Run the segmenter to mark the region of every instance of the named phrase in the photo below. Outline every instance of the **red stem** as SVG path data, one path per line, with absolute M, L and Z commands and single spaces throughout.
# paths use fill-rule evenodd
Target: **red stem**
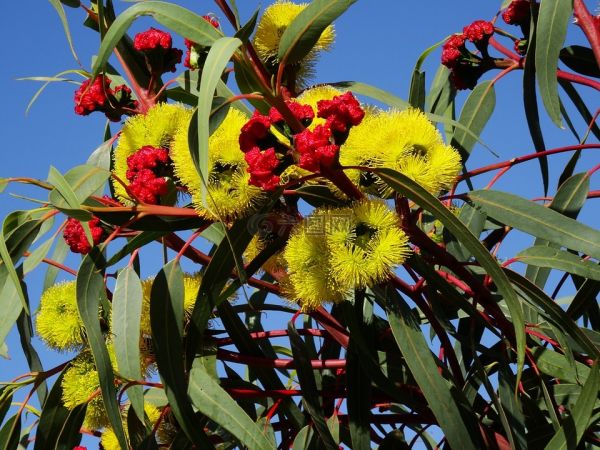
M 567 146 L 530 154 L 514 158 L 510 160 L 482 167 L 468 172 L 458 177 L 457 182 L 462 181 L 468 178 L 495 170 L 513 166 L 518 164 L 544 156 L 576 150 L 595 149 L 600 148 L 600 144 L 594 143 L 596 144 L 582 144 Z
M 600 17 L 595 17 L 591 14 L 582 0 L 574 0 L 574 16 L 576 20 L 575 22 L 582 30 L 588 39 L 598 65 L 600 67 Z
M 292 359 L 269 358 L 250 356 L 222 349 L 218 349 L 216 355 L 217 359 L 251 366 L 275 368 L 292 369 L 296 367 L 296 362 Z M 313 369 L 323 370 L 330 369 L 345 368 L 346 364 L 346 359 L 329 359 L 327 360 L 311 360 L 310 362 Z

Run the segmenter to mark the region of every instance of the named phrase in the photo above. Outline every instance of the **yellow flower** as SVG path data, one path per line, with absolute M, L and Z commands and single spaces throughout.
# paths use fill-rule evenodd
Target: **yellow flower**
M 171 156 L 174 167 L 174 173 L 183 185 L 187 187 L 192 197 L 192 201 L 199 215 L 208 219 L 217 220 L 227 220 L 236 218 L 247 214 L 254 209 L 263 197 L 263 191 L 259 188 L 248 184 L 250 175 L 247 171 L 247 164 L 244 159 L 244 155 L 239 146 L 239 137 L 242 126 L 247 122 L 248 118 L 244 113 L 232 107 L 221 124 L 209 138 L 209 160 L 206 201 L 208 208 L 203 204 L 203 196 L 204 186 L 192 160 L 188 143 L 188 126 L 183 127 L 175 134 L 171 147 Z
M 315 309 L 325 302 L 339 302 L 343 300 L 347 292 L 332 275 L 328 249 L 325 237 L 327 229 L 335 218 L 332 214 L 333 210 L 321 209 L 316 211 L 293 228 L 283 255 L 288 268 L 288 278 L 284 291 L 292 301 L 300 301 L 303 310 L 308 311 Z
M 73 409 L 79 405 L 87 403 L 87 408 L 83 424 L 84 428 L 93 429 L 93 430 L 104 427 L 108 424 L 108 420 L 100 391 L 100 383 L 98 373 L 94 364 L 92 357 L 89 353 L 82 353 L 72 362 L 70 367 L 65 371 L 62 382 L 62 398 L 64 406 L 69 409 Z
M 184 310 L 186 317 L 190 316 L 193 310 L 202 279 L 200 273 L 195 274 L 184 274 Z M 150 308 L 151 290 L 154 279 L 153 277 L 142 281 L 142 289 L 143 293 L 142 310 L 140 324 L 140 329 L 142 336 L 151 336 Z
M 77 308 L 76 287 L 75 281 L 68 281 L 56 284 L 47 289 L 42 295 L 40 301 L 40 308 L 37 315 L 36 324 L 37 331 L 41 339 L 50 347 L 56 350 L 61 351 L 72 350 L 82 346 L 85 342 L 85 330 Z
M 317 209 L 301 223 L 294 227 L 284 252 L 284 257 L 288 267 L 288 276 L 280 281 L 282 292 L 289 298 L 300 302 L 303 310 L 312 310 L 326 302 L 340 302 L 354 289 L 372 286 L 385 280 L 397 265 L 403 263 L 410 251 L 407 238 L 400 228 L 397 217 L 384 202 L 363 200 L 347 208 L 325 209 Z
M 450 146 L 445 145 L 439 132 L 421 111 L 412 108 L 401 112 L 396 110 L 384 111 L 368 114 L 360 125 L 352 128 L 347 140 L 340 150 L 340 161 L 342 165 L 362 165 L 372 167 L 387 167 L 400 172 L 412 179 L 434 195 L 451 186 L 461 167 L 460 154 Z M 392 194 L 392 190 L 374 175 L 357 175 L 349 171 L 349 177 L 360 183 L 366 192 L 388 197 Z
M 273 4 L 266 8 L 257 26 L 256 33 L 254 39 L 254 45 L 259 56 L 264 60 L 276 60 L 278 54 L 281 37 L 287 28 L 292 22 L 308 5 L 307 3 L 296 4 L 288 1 L 278 0 Z M 331 24 L 322 33 L 309 55 L 305 59 L 314 59 L 317 53 L 329 49 L 333 43 L 335 36 L 334 28 Z
M 332 274 L 339 284 L 348 289 L 362 288 L 374 285 L 383 281 L 392 273 L 394 267 L 404 262 L 409 253 L 408 240 L 406 236 L 399 226 L 398 218 L 383 201 L 362 201 L 349 208 L 341 209 L 336 212 L 342 216 L 346 216 L 347 220 L 339 220 L 327 237 L 327 242 L 329 249 Z
M 176 133 L 181 127 L 185 127 L 185 131 L 187 136 L 187 127 L 193 111 L 179 104 L 158 103 L 145 114 L 140 114 L 129 118 L 125 123 L 121 131 L 118 144 L 114 152 L 114 172 L 123 182 L 127 183 L 126 173 L 128 168 L 126 159 L 144 146 L 149 146 L 170 149 L 172 141 Z M 127 203 L 130 199 L 124 187 L 114 179 L 113 186 L 118 199 Z

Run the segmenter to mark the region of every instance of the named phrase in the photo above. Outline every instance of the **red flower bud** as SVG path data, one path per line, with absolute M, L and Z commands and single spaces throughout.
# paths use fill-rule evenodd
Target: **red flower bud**
M 527 24 L 530 19 L 530 9 L 531 5 L 530 1 L 526 0 L 513 0 L 508 6 L 502 14 L 502 17 L 506 24 L 515 25 Z
M 151 204 L 157 204 L 161 195 L 167 194 L 168 190 L 168 184 L 164 177 L 168 174 L 169 169 L 168 166 L 171 161 L 167 150 L 163 148 L 157 148 L 150 146 L 144 146 L 127 158 L 128 169 L 126 173 L 126 177 L 130 183 L 128 186 L 129 191 L 140 201 Z
M 463 28 L 463 34 L 465 38 L 472 42 L 476 44 L 481 43 L 487 44 L 487 42 L 494 32 L 494 27 L 492 23 L 487 21 L 482 20 L 478 20 L 473 22 L 469 25 Z
M 137 33 L 134 38 L 134 48 L 139 51 L 151 51 L 161 47 L 166 50 L 170 49 L 172 46 L 172 36 L 168 33 L 152 27 L 145 32 Z
M 332 134 L 331 129 L 325 125 L 318 125 L 313 131 L 306 129 L 295 136 L 294 142 L 296 149 L 300 155 L 298 165 L 302 168 L 314 172 L 319 171 L 321 165 L 328 166 L 332 165 L 339 151 L 339 147 L 331 142 Z
M 269 117 L 261 114 L 257 111 L 255 111 L 252 117 L 241 129 L 239 140 L 240 149 L 245 153 L 256 148 L 261 149 L 261 141 L 267 138 L 271 124 Z
M 77 253 L 86 254 L 90 252 L 92 247 L 88 241 L 80 221 L 73 218 L 69 218 L 66 223 L 63 233 L 63 237 L 65 241 L 69 246 L 72 252 Z M 102 238 L 104 231 L 100 225 L 100 220 L 94 216 L 88 223 L 93 240 L 94 246 L 99 244 Z
M 261 152 L 256 146 L 255 148 L 245 153 L 245 159 L 249 167 L 247 169 L 251 176 L 249 182 L 249 184 L 260 187 L 266 191 L 272 191 L 279 185 L 280 177 L 274 174 L 274 170 L 278 167 L 279 161 L 275 153 L 274 147 Z
M 442 53 L 441 60 L 442 64 L 449 68 L 451 68 L 455 66 L 459 63 L 464 51 L 466 51 L 465 46 L 465 37 L 461 34 L 459 35 L 453 35 L 447 39 L 442 48 Z
M 326 119 L 331 131 L 339 133 L 346 133 L 350 127 L 358 125 L 364 117 L 365 113 L 358 101 L 350 91 L 346 93 L 336 96 L 330 100 L 321 100 L 317 102 L 318 112 L 318 117 Z
M 314 112 L 311 106 L 302 104 L 295 102 L 290 101 L 286 101 L 286 104 L 289 108 L 295 117 L 306 126 L 314 119 Z M 278 124 L 284 122 L 284 118 L 277 108 L 272 107 L 269 111 L 269 117 L 272 124 Z

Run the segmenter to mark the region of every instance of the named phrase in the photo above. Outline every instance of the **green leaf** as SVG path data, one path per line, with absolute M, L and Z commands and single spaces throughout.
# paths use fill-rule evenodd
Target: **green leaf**
M 317 390 L 317 387 L 312 367 L 310 363 L 310 355 L 306 346 L 296 329 L 292 321 L 290 321 L 287 328 L 291 346 L 293 352 L 299 384 L 302 391 L 302 401 L 306 409 L 312 420 L 315 429 L 320 438 L 320 442 L 327 450 L 337 450 L 338 446 L 332 436 L 324 418 L 323 411 Z
M 65 0 L 49 0 L 51 4 L 55 9 L 58 14 L 62 24 L 68 43 L 69 47 L 74 58 L 77 63 L 81 66 L 81 62 L 80 62 L 74 47 L 68 23 L 64 9 L 61 3 Z M 77 7 L 80 5 L 78 3 Z M 77 0 L 77 4 L 79 1 Z
M 425 72 L 415 70 L 412 75 L 410 87 L 409 92 L 409 102 L 411 106 L 419 109 L 424 110 L 425 106 Z
M 536 87 L 536 68 L 535 64 L 536 42 L 536 28 L 537 10 L 532 8 L 532 16 L 530 22 L 530 33 L 527 51 L 523 73 L 523 99 L 524 109 L 528 127 L 536 152 L 541 152 L 546 149 L 539 119 L 538 103 Z M 544 194 L 547 194 L 548 188 L 548 161 L 547 156 L 538 157 L 544 189 Z
M 574 407 L 571 412 L 571 415 L 564 418 L 561 427 L 552 438 L 545 448 L 547 450 L 556 450 L 576 448 L 588 427 L 591 418 L 598 393 L 600 389 L 600 382 L 599 365 L 597 361 L 592 368 L 589 376 Z
M 540 94 L 548 115 L 557 126 L 562 127 L 556 70 L 557 72 L 559 55 L 565 39 L 573 8 L 573 0 L 559 0 L 541 2 L 537 22 L 535 63 Z
M 201 361 L 196 361 L 191 370 L 188 390 L 191 401 L 200 412 L 218 424 L 238 439 L 242 445 L 250 450 L 269 450 L 275 448 L 259 426 L 253 421 L 227 392 L 209 375 Z
M 600 140 L 600 129 L 594 117 L 590 111 L 585 101 L 571 82 L 560 78 L 559 83 L 560 85 L 568 96 L 586 124 L 592 124 L 590 128 L 582 140 L 582 143 L 586 141 L 589 132 L 591 131 L 598 140 Z M 567 164 L 559 180 L 559 186 L 567 178 L 571 175 L 581 150 L 577 150 L 573 155 L 571 159 Z M 572 172 L 567 172 L 568 167 Z
M 140 333 L 140 320 L 142 312 L 142 300 L 143 296 L 141 283 L 137 274 L 133 268 L 129 266 L 119 272 L 112 300 L 112 311 L 111 330 L 115 351 L 116 362 L 119 374 L 123 377 L 130 380 L 143 380 L 140 364 L 140 349 L 139 345 Z M 144 413 L 143 390 L 142 386 L 132 386 L 127 389 L 127 395 L 136 414 L 140 421 L 144 421 Z
M 469 198 L 491 217 L 502 223 L 534 236 L 547 240 L 570 249 L 582 252 L 600 260 L 600 232 L 579 222 L 569 218 L 557 212 L 513 194 L 488 190 L 480 190 L 469 193 Z
M 581 173 L 571 177 L 561 184 L 549 206 L 549 208 L 575 220 L 586 200 L 589 189 L 589 177 L 587 173 Z M 527 267 L 526 276 L 543 289 L 551 269 L 537 267 L 532 265 Z M 534 243 L 534 246 L 546 246 L 554 248 L 558 248 L 557 244 L 552 244 L 545 240 L 537 238 Z
M 463 164 L 468 159 L 476 142 L 474 135 L 478 138 L 492 114 L 495 107 L 496 100 L 494 87 L 491 81 L 484 81 L 476 86 L 469 95 L 462 108 L 458 122 L 474 134 L 468 134 L 464 129 L 455 130 L 452 145 L 458 149 L 463 159 Z
M 457 217 L 471 232 L 474 236 L 479 237 L 485 227 L 486 215 L 480 211 L 466 203 L 461 208 Z M 459 260 L 466 261 L 472 256 L 469 251 L 454 238 L 447 244 L 447 250 Z
M 122 39 L 132 23 L 138 16 L 151 16 L 159 23 L 186 38 L 202 46 L 211 46 L 222 34 L 207 21 L 200 16 L 180 6 L 171 3 L 158 1 L 145 1 L 129 8 L 119 15 L 107 31 L 103 39 L 96 59 L 93 65 L 93 79 L 101 72 L 113 50 Z
M 56 237 L 52 236 L 34 250 L 30 254 L 25 260 L 23 264 L 23 274 L 25 275 L 35 269 L 42 261 L 46 256 L 50 249 Z
M 52 254 L 51 259 L 59 263 L 62 263 L 66 257 L 69 251 L 69 247 L 64 239 L 56 239 L 56 245 Z M 42 288 L 42 292 L 49 288 L 51 286 L 55 284 L 56 278 L 58 274 L 60 269 L 57 267 L 49 265 L 46 271 L 44 278 L 44 282 Z
M 347 403 L 351 441 L 353 448 L 361 449 L 370 447 L 371 438 L 370 434 L 371 414 L 370 409 L 371 403 L 371 380 L 367 372 L 362 366 L 362 357 L 360 352 L 355 347 L 354 335 L 351 333 L 349 349 L 347 356 L 346 376 L 347 390 Z M 361 325 L 366 328 L 364 324 Z
M 80 208 L 81 203 L 72 188 L 62 174 L 52 166 L 49 169 L 48 181 L 55 187 L 49 194 L 49 200 L 56 208 L 81 221 L 91 221 L 92 215 L 89 211 L 85 211 Z M 92 242 L 91 234 L 89 230 L 89 226 L 84 226 L 84 230 L 89 242 Z
M 539 309 L 540 314 L 543 314 L 547 320 L 554 324 L 567 335 L 579 344 L 588 354 L 594 358 L 600 358 L 600 349 L 586 336 L 575 322 L 570 319 L 563 309 L 539 288 L 524 277 L 509 269 L 505 269 L 505 272 L 511 281 L 526 293 L 525 299 L 531 304 Z
M 42 412 L 37 429 L 34 446 L 34 450 L 45 450 L 49 449 L 64 450 L 71 450 L 80 443 L 81 439 L 80 429 L 85 415 L 87 404 L 82 404 L 70 410 L 63 405 L 62 398 L 62 382 L 64 371 L 60 376 L 56 379 L 46 401 L 43 406 Z
M 198 144 L 197 148 L 190 148 L 194 162 L 204 185 L 208 182 L 208 141 L 210 136 L 209 121 L 215 90 L 224 70 L 237 48 L 242 45 L 242 41 L 236 38 L 224 37 L 215 41 L 208 54 L 201 78 L 198 100 L 197 115 Z M 205 197 L 202 202 L 209 208 Z M 202 189 L 203 195 L 206 195 L 206 189 Z
M 600 78 L 600 69 L 591 48 L 578 45 L 571 45 L 560 50 L 560 60 L 568 67 L 574 71 L 586 76 L 592 76 L 590 77 Z
M 54 82 L 64 82 L 71 83 L 76 85 L 80 85 L 81 83 L 62 77 L 62 75 L 73 73 L 79 74 L 86 78 L 88 73 L 82 70 L 76 70 L 70 69 L 65 71 L 60 72 L 52 77 L 28 77 L 16 78 L 20 81 L 26 80 L 33 81 L 44 81 L 44 84 L 38 89 L 29 102 L 26 108 L 25 114 L 27 115 L 33 105 L 37 99 L 46 88 L 50 84 Z
M 177 261 L 171 261 L 161 269 L 154 281 L 151 291 L 150 314 L 153 344 L 159 373 L 172 411 L 182 429 L 191 441 L 203 448 L 213 448 L 202 428 L 197 426 L 195 415 L 188 398 L 184 368 L 183 341 L 184 290 L 183 273 Z
M 600 266 L 596 263 L 582 259 L 571 253 L 557 249 L 550 248 L 546 246 L 534 246 L 526 249 L 517 254 L 517 258 L 522 262 L 533 265 L 561 270 L 569 273 L 596 280 L 600 280 Z
M 354 81 L 342 81 L 340 82 L 331 83 L 331 86 L 343 89 L 347 89 L 357 94 L 366 96 L 398 109 L 403 110 L 409 107 L 411 105 L 404 100 L 388 92 L 365 83 Z
M 257 21 L 260 8 L 257 8 L 247 23 L 243 25 L 240 29 L 236 31 L 234 37 L 239 39 L 243 42 L 248 42 L 256 26 Z
M 93 248 L 91 252 L 84 257 L 77 275 L 76 283 L 77 301 L 78 310 L 85 327 L 87 337 L 92 353 L 99 378 L 103 402 L 111 425 L 116 435 L 121 448 L 128 448 L 127 438 L 123 429 L 120 410 L 117 400 L 114 384 L 114 376 L 104 336 L 101 329 L 98 314 L 101 299 L 106 297 L 104 282 L 101 270 L 104 265 L 104 259 L 98 248 Z
M 590 368 L 582 363 L 576 362 L 574 368 L 564 355 L 558 353 L 538 346 L 533 352 L 533 356 L 537 366 L 541 372 L 551 377 L 559 379 L 561 382 L 574 383 L 583 383 L 589 376 Z
M 519 382 L 523 367 L 525 355 L 525 326 L 522 308 L 517 296 L 508 279 L 494 258 L 478 239 L 437 199 L 427 192 L 419 185 L 402 174 L 389 169 L 379 169 L 376 173 L 397 192 L 408 197 L 435 216 L 473 255 L 494 281 L 499 292 L 503 297 L 509 309 L 515 332 L 517 359 L 517 383 Z
M 0 449 L 5 450 L 16 450 L 18 447 L 21 428 L 21 414 L 12 417 L 6 421 L 0 430 Z
M 0 344 L 4 343 L 6 338 L 19 316 L 19 315 L 23 309 L 23 304 L 20 299 L 19 293 L 13 280 L 9 279 L 7 271 L 2 271 L 0 274 L 0 285 L 4 285 L 0 289 L 0 295 L 2 306 L 2 314 L 0 314 Z
M 395 340 L 402 353 L 404 359 L 427 401 L 429 407 L 436 418 L 450 446 L 466 450 L 482 448 L 480 441 L 476 418 L 467 401 L 459 390 L 441 375 L 430 349 L 421 331 L 419 323 L 406 303 L 395 290 L 388 288 L 380 296 L 385 302 L 389 323 Z
M 296 193 L 305 201 L 312 206 L 316 207 L 327 206 L 341 206 L 344 202 L 339 199 L 327 186 L 317 185 L 306 185 L 295 190 Z
M 52 176 L 53 180 L 59 182 L 58 186 L 54 186 L 57 191 L 51 191 L 50 196 L 50 201 L 56 206 L 62 208 L 77 208 L 102 187 L 111 176 L 110 170 L 93 165 L 86 164 L 77 166 L 71 169 L 64 174 L 64 180 L 72 191 L 67 191 L 61 180 L 59 181 L 55 172 Z M 75 197 L 70 197 L 72 192 Z
M 280 39 L 278 53 L 278 60 L 287 65 L 298 63 L 311 51 L 323 32 L 330 24 L 347 10 L 357 0 L 313 0 L 306 8 L 301 11 L 286 29 Z
M 86 164 L 100 168 L 105 170 L 110 171 L 111 167 L 111 157 L 112 145 L 113 139 L 108 139 L 95 149 L 90 155 L 87 160 Z
M 314 437 L 314 431 L 311 425 L 306 425 L 297 433 L 292 445 L 292 450 L 308 450 L 312 441 Z

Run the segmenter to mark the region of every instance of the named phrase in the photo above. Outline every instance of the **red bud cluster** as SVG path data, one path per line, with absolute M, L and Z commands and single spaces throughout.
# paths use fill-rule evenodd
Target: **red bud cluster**
M 87 254 L 90 252 L 92 247 L 88 241 L 81 222 L 73 218 L 69 218 L 66 223 L 63 233 L 63 237 L 65 241 L 70 248 L 72 252 L 76 253 Z M 94 216 L 88 223 L 92 237 L 94 246 L 99 244 L 101 242 L 104 231 L 100 224 L 100 220 Z
M 150 72 L 157 75 L 160 75 L 166 72 L 176 72 L 176 64 L 180 63 L 183 54 L 182 50 L 176 48 L 172 48 L 172 38 L 170 34 L 151 27 L 146 31 L 136 34 L 134 38 L 134 48 L 144 54 L 146 60 L 146 64 Z
M 132 113 L 138 106 L 137 101 L 133 100 L 131 96 L 131 90 L 125 85 L 116 86 L 114 90 L 110 88 L 111 80 L 107 76 L 99 75 L 92 81 L 89 79 L 83 82 L 79 88 L 75 93 L 74 97 L 75 105 L 74 109 L 76 114 L 84 116 L 96 111 L 103 112 L 109 120 L 116 122 L 120 120 L 122 115 Z
M 167 174 L 169 165 L 171 161 L 167 150 L 163 148 L 157 148 L 150 146 L 144 146 L 132 155 L 127 158 L 128 169 L 126 173 L 127 180 L 131 183 L 128 186 L 129 191 L 140 201 L 151 204 L 158 204 L 160 195 L 165 195 L 168 191 L 168 185 L 164 176 Z

